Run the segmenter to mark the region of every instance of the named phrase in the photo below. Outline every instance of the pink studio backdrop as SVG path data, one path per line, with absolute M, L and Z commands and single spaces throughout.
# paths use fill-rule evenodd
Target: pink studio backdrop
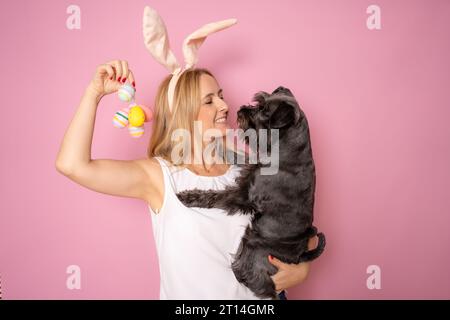
M 308 115 L 317 170 L 315 222 L 327 236 L 327 249 L 321 258 L 313 262 L 309 277 L 303 284 L 289 290 L 289 299 L 450 299 L 450 196 L 450 102 L 449 88 L 450 78 L 450 1 L 371 1 L 357 0 L 335 1 L 240 1 L 161 1 L 22 1 L 9 1 L 2 6 L 0 24 L 2 44 L 1 63 L 2 112 L 4 119 L 1 129 L 0 272 L 3 299 L 159 299 L 159 271 L 147 205 L 139 200 L 110 196 L 85 189 L 56 172 L 54 163 L 63 135 L 98 64 L 114 59 L 126 59 L 136 75 L 137 100 L 151 106 L 159 82 L 167 73 L 144 48 L 141 27 L 144 5 L 153 6 L 165 20 L 174 52 L 181 61 L 181 43 L 185 36 L 205 23 L 235 17 L 238 25 L 207 39 L 201 50 L 199 66 L 207 67 L 216 75 L 235 120 L 235 111 L 259 90 L 271 91 L 278 85 L 290 87 Z M 150 130 L 147 124 L 144 138 L 132 140 L 125 131 L 114 128 L 111 122 L 114 112 L 124 104 L 114 94 L 103 99 L 98 110 L 92 150 L 93 158 L 133 159 L 145 157 Z M 66 27 L 67 9 L 73 3 L 81 8 L 81 30 L 70 30 Z M 77 264 L 81 269 L 81 290 L 68 290 L 66 267 Z M 373 4 L 381 8 L 381 30 L 368 30 L 366 8 Z M 368 289 L 366 281 L 370 264 L 381 268 L 381 289 Z

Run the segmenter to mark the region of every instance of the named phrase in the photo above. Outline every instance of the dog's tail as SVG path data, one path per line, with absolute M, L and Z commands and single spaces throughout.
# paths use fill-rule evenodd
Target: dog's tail
M 317 258 L 323 253 L 326 243 L 326 239 L 324 234 L 322 233 L 318 233 L 317 235 L 319 240 L 316 248 L 312 250 L 304 252 L 300 257 L 300 261 L 298 262 L 305 262 L 313 260 Z

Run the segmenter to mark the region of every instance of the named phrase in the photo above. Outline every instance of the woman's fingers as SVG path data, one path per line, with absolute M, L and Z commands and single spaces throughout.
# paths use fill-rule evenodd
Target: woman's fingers
M 113 60 L 112 63 L 115 69 L 115 79 L 112 80 L 120 81 L 120 79 L 122 76 L 122 68 L 121 64 L 119 60 Z
M 112 80 L 115 80 L 116 74 L 116 72 L 115 67 L 110 65 L 111 69 L 112 67 L 113 72 L 112 76 L 108 79 Z
M 279 269 L 281 269 L 286 265 L 278 259 L 270 255 L 268 257 L 269 262 L 273 265 L 277 267 Z
M 129 67 L 128 62 L 125 60 L 115 60 L 107 62 L 107 65 L 110 66 L 113 74 L 111 75 L 109 71 L 108 74 L 110 76 L 110 80 L 114 80 L 119 82 L 122 84 L 126 82 L 128 80 L 135 88 L 135 79 L 134 75 Z
M 109 78 L 114 77 L 114 69 L 112 68 L 113 67 L 107 64 L 105 64 L 104 66 L 104 70 L 105 69 L 107 73 Z
M 127 80 L 129 71 L 128 64 L 128 62 L 124 60 L 120 60 L 121 65 L 122 69 L 122 74 L 120 82 L 123 83 Z
M 129 81 L 133 86 L 135 89 L 135 78 L 133 73 L 131 69 L 129 69 L 129 77 L 128 79 Z
M 110 78 L 114 76 L 114 71 L 112 67 L 110 65 L 106 64 L 101 64 L 103 65 L 99 65 L 97 69 L 98 74 L 102 76 L 102 75 L 107 74 Z
M 119 61 L 117 60 L 113 60 L 106 63 L 106 64 L 110 65 L 114 72 L 112 79 L 110 77 L 110 80 L 117 80 L 117 79 L 120 75 L 119 76 L 119 72 L 121 72 L 121 68 L 120 68 L 117 66 L 121 64 L 117 62 Z

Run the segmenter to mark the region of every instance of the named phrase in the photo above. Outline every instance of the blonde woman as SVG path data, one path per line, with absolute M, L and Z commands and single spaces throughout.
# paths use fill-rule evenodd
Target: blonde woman
M 237 249 L 246 226 L 250 221 L 248 216 L 240 215 L 229 216 L 219 209 L 186 208 L 176 197 L 176 193 L 189 189 L 223 189 L 226 185 L 231 184 L 239 173 L 239 166 L 223 163 L 173 163 L 172 152 L 177 142 L 173 138 L 174 130 L 185 129 L 194 137 L 194 121 L 199 121 L 203 131 L 213 129 L 225 136 L 229 110 L 220 87 L 214 76 L 206 69 L 193 68 L 183 73 L 176 86 L 172 111 L 167 107 L 167 89 L 172 75 L 167 76 L 159 86 L 154 105 L 154 117 L 147 157 L 141 159 L 131 160 L 91 159 L 91 146 L 97 108 L 103 96 L 116 92 L 123 83 L 129 82 L 135 85 L 135 80 L 126 60 L 114 60 L 98 66 L 92 79 L 85 91 L 80 104 L 64 136 L 56 161 L 56 169 L 68 178 L 89 189 L 106 194 L 141 199 L 148 205 L 151 216 L 160 269 L 160 299 L 258 299 L 251 291 L 237 281 L 231 269 L 232 255 Z M 309 271 L 309 262 L 296 265 L 286 264 L 270 256 L 268 258 L 279 270 L 272 278 L 280 297 L 284 299 L 284 290 L 305 281 Z M 312 238 L 309 245 L 311 249 L 315 247 L 316 238 Z

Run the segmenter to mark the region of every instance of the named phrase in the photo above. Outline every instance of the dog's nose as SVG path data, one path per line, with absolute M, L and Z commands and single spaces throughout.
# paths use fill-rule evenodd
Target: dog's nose
M 247 105 L 242 105 L 238 111 L 238 113 L 240 113 L 248 111 L 254 109 L 254 107 Z

